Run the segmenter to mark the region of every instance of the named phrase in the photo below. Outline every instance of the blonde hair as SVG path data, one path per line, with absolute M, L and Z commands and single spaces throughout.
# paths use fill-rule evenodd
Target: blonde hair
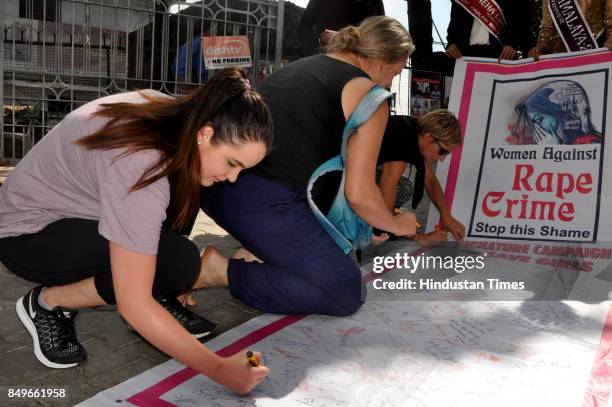
M 371 58 L 381 58 L 388 63 L 394 63 L 408 58 L 415 48 L 414 44 L 410 35 L 406 29 L 396 20 L 390 17 L 384 16 L 367 17 L 358 27 L 351 26 L 347 26 L 335 34 L 331 39 L 326 49 L 327 53 L 340 52 L 351 52 L 364 57 Z
M 422 135 L 428 132 L 432 133 L 432 136 L 444 147 L 450 149 L 461 145 L 462 141 L 460 124 L 456 117 L 449 111 L 445 109 L 436 109 L 425 114 L 419 121 L 419 135 Z

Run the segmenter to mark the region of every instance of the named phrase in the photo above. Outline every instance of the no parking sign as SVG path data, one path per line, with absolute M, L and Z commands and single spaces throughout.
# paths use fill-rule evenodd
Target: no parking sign
M 252 67 L 252 61 L 248 37 L 246 36 L 213 36 L 211 37 L 202 37 L 202 47 L 206 69 L 217 69 L 229 67 Z

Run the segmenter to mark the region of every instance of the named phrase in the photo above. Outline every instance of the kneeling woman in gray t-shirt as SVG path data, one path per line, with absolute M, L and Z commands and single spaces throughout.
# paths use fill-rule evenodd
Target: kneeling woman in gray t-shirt
M 93 101 L 71 112 L 38 143 L 17 166 L 0 189 L 0 260 L 14 274 L 41 285 L 18 300 L 16 308 L 19 318 L 33 338 L 35 355 L 47 367 L 61 368 L 74 366 L 88 357 L 76 337 L 73 320 L 77 309 L 115 303 L 121 316 L 146 339 L 162 351 L 238 393 L 247 393 L 269 373 L 266 367 L 250 367 L 244 354 L 222 359 L 195 339 L 209 333 L 215 325 L 181 307 L 175 298 L 205 274 L 210 256 L 200 257 L 196 246 L 178 232 L 190 223 L 199 209 L 200 187 L 224 181 L 234 182 L 241 170 L 254 166 L 266 156 L 272 141 L 271 115 L 259 94 L 251 90 L 243 72 L 236 68 L 221 71 L 193 94 L 171 97 L 151 90 L 113 95 Z

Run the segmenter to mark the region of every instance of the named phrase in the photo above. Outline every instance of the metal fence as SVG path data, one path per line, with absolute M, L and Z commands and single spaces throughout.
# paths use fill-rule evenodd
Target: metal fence
M 248 35 L 254 64 L 247 71 L 252 83 L 257 83 L 264 75 L 279 66 L 282 49 L 283 1 L 266 0 L 1 0 L 0 5 L 0 43 L 0 107 L 3 113 L 0 119 L 0 162 L 15 163 L 56 124 L 68 113 L 83 104 L 105 95 L 148 87 L 170 94 L 185 93 L 198 86 L 215 72 L 206 70 L 198 43 L 202 36 L 227 35 Z

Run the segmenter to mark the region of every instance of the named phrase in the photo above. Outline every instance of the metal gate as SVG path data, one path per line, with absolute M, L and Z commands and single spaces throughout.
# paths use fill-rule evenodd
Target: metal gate
M 3 113 L 0 119 L 0 163 L 15 163 L 58 122 L 69 112 L 87 102 L 105 95 L 148 87 L 170 94 L 185 93 L 198 86 L 214 73 L 205 69 L 199 45 L 201 36 L 218 35 L 248 35 L 254 64 L 247 71 L 252 83 L 257 83 L 263 73 L 279 67 L 282 50 L 284 0 L 2 0 L 0 6 L 1 41 L 0 54 L 0 107 Z

